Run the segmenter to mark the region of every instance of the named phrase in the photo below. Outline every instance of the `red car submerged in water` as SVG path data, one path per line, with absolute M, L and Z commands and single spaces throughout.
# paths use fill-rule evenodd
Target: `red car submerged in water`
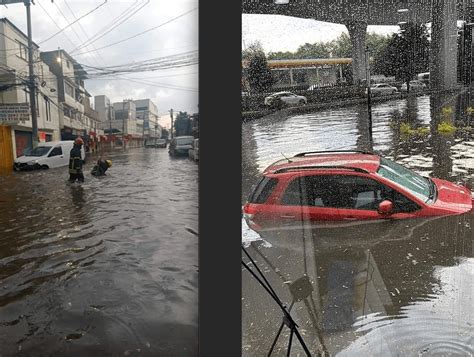
M 285 222 L 306 221 L 347 221 L 385 219 L 398 219 L 461 214 L 472 210 L 473 204 L 471 190 L 464 186 L 440 179 L 424 177 L 392 161 L 373 153 L 357 151 L 327 151 L 302 153 L 290 158 L 278 161 L 266 168 L 261 179 L 256 186 L 244 207 L 243 214 L 250 228 L 257 230 L 270 226 L 279 225 Z

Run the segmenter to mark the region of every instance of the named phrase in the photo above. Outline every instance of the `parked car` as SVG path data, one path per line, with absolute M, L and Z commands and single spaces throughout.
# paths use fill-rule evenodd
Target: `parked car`
M 195 161 L 199 161 L 199 140 L 198 138 L 194 140 L 193 144 L 193 148 L 188 151 L 188 154 L 189 158 Z
M 172 139 L 169 146 L 169 154 L 172 156 L 188 155 L 188 151 L 193 148 L 194 137 L 192 136 L 179 136 Z
M 410 81 L 410 91 L 416 92 L 417 91 L 422 91 L 426 90 L 427 86 L 422 82 L 418 80 L 414 80 Z M 407 92 L 407 84 L 405 83 L 403 83 L 400 89 L 401 92 Z
M 66 166 L 69 164 L 70 152 L 74 144 L 74 141 L 69 141 L 40 142 L 37 147 L 28 151 L 23 155 L 14 160 L 14 170 L 18 171 L 23 170 L 45 169 Z M 82 148 L 82 157 L 85 158 L 85 150 L 83 145 Z
M 378 95 L 385 95 L 394 94 L 398 92 L 398 89 L 395 87 L 385 83 L 377 83 L 379 84 L 375 84 L 371 85 L 371 94 L 375 96 Z M 366 92 L 367 94 L 367 89 Z
M 145 148 L 155 148 L 156 146 L 156 139 L 152 138 L 150 139 L 146 139 L 144 144 Z
M 302 153 L 290 158 L 276 162 L 265 169 L 263 176 L 249 197 L 243 209 L 243 213 L 249 227 L 255 230 L 301 221 L 346 221 L 411 218 L 461 214 L 472 210 L 473 205 L 470 188 L 441 179 L 424 177 L 392 161 L 372 153 L 354 151 L 316 152 Z
M 423 72 L 425 73 L 421 73 L 417 74 L 417 79 L 422 82 L 428 85 L 430 81 L 430 72 Z
M 305 96 L 297 95 L 293 93 L 289 92 L 277 92 L 265 97 L 264 102 L 265 106 L 274 106 L 278 104 L 278 102 L 280 102 L 285 105 L 292 105 L 297 104 L 302 105 L 307 104 L 307 99 Z
M 157 139 L 156 142 L 156 147 L 161 148 L 166 148 L 167 146 L 167 140 L 165 139 Z

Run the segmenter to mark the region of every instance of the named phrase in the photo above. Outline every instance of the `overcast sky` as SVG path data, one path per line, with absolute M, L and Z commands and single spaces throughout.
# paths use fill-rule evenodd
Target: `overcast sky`
M 105 4 L 58 35 L 40 45 L 40 51 L 56 50 L 60 47 L 68 52 L 106 27 L 123 13 L 130 14 L 144 4 L 144 7 L 119 26 L 82 51 L 100 50 L 73 56 L 77 62 L 97 67 L 117 65 L 177 54 L 198 49 L 198 10 L 194 11 L 154 30 L 122 43 L 103 49 L 99 48 L 134 35 L 166 22 L 188 11 L 198 7 L 198 0 L 108 0 Z M 110 79 L 104 80 L 87 80 L 85 84 L 87 90 L 93 95 L 105 94 L 114 102 L 121 101 L 125 98 L 141 99 L 149 98 L 155 102 L 162 117 L 160 121 L 165 127 L 169 127 L 169 115 L 164 114 L 172 108 L 176 111 L 198 112 L 198 64 L 186 67 L 142 73 L 135 73 L 126 75 L 135 79 L 145 79 L 155 85 L 140 84 L 125 80 Z M 35 5 L 31 5 L 33 39 L 37 44 L 103 3 L 105 0 L 53 0 L 35 0 Z M 22 3 L 0 6 L 0 18 L 6 17 L 26 34 L 26 9 Z M 187 90 L 167 89 L 163 85 L 177 86 Z M 50 19 L 41 6 L 55 20 L 56 24 Z
M 263 47 L 265 52 L 276 51 L 294 51 L 301 45 L 306 43 L 325 42 L 336 39 L 343 32 L 349 33 L 344 25 L 323 22 L 310 19 L 302 19 L 293 17 L 277 15 L 242 14 L 242 48 L 248 46 L 255 41 L 260 41 Z M 398 26 L 368 26 L 368 32 L 375 32 L 381 34 L 391 34 L 399 30 Z

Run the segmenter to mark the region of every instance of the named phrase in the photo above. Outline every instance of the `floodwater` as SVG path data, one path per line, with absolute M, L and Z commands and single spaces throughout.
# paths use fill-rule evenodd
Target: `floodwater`
M 61 355 L 140 356 L 197 356 L 198 224 L 198 169 L 195 163 L 186 159 L 171 159 L 165 149 L 136 148 L 125 151 L 118 150 L 103 157 L 112 159 L 113 165 L 104 177 L 97 178 L 90 175 L 94 158 L 89 158 L 84 170 L 86 181 L 82 184 L 69 184 L 67 167 L 40 171 L 14 173 L 0 177 L 0 356 L 37 356 Z
M 282 301 L 289 307 L 305 343 L 313 355 L 366 356 L 474 356 L 474 217 L 473 213 L 456 216 L 393 221 L 359 222 L 319 225 L 300 224 L 268 230 L 258 235 L 243 224 L 243 242 L 248 252 Z M 301 115 L 284 116 L 278 113 L 243 125 L 243 203 L 263 169 L 276 160 L 305 151 L 347 149 L 373 150 L 420 173 L 456 182 L 462 180 L 474 184 L 474 132 L 471 128 L 469 108 L 472 104 L 469 96 L 446 95 L 441 97 L 422 96 L 380 103 L 373 106 L 373 141 L 368 137 L 368 118 L 366 106 L 345 107 Z M 283 314 L 271 297 L 246 270 L 242 269 L 242 306 L 243 356 L 267 355 L 282 323 Z M 273 352 L 276 357 L 286 355 L 290 337 L 289 329 L 285 325 L 278 338 Z M 301 345 L 294 336 L 290 355 L 304 355 Z M 442 121 L 449 121 L 457 128 L 455 132 L 438 130 Z M 256 271 L 254 267 L 243 253 L 243 260 Z

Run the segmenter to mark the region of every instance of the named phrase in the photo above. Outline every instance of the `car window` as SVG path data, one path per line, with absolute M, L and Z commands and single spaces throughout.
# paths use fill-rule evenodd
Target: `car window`
M 419 198 L 426 202 L 429 200 L 430 194 L 430 184 L 428 180 L 420 175 L 390 160 L 383 158 L 381 158 L 380 166 L 377 172 L 381 176 L 390 180 L 403 187 Z
M 177 145 L 183 145 L 192 144 L 194 140 L 194 138 L 177 138 L 176 141 Z
M 28 153 L 28 156 L 33 156 L 38 157 L 43 156 L 47 154 L 51 148 L 51 146 L 38 146 L 32 150 Z
M 265 203 L 268 198 L 278 182 L 277 178 L 263 177 L 258 183 L 248 199 L 249 203 L 253 203 L 260 204 Z
M 61 146 L 56 146 L 56 148 L 55 146 L 51 152 L 50 151 L 49 157 L 57 156 L 62 155 L 62 150 Z
M 294 205 L 347 209 L 370 210 L 377 210 L 380 203 L 384 200 L 391 200 L 394 204 L 394 213 L 399 212 L 411 212 L 420 208 L 416 204 L 398 192 L 373 179 L 359 176 L 343 175 L 321 175 L 319 176 L 308 176 L 295 178 L 287 187 L 280 201 L 281 205 Z

